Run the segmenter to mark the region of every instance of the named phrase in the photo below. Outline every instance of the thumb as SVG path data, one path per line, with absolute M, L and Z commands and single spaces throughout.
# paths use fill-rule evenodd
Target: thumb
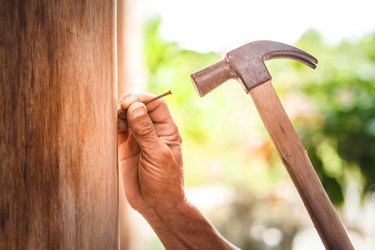
M 148 114 L 146 106 L 140 102 L 133 102 L 128 109 L 127 116 L 128 124 L 133 135 L 137 141 L 140 146 L 142 150 L 148 152 L 150 148 L 152 151 L 155 147 L 155 146 L 159 144 L 159 139 L 157 135 L 152 121 Z

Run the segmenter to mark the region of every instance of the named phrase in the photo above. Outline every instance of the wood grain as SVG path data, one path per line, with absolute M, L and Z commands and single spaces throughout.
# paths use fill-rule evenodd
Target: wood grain
M 336 213 L 334 208 L 322 186 L 318 178 L 307 154 L 280 101 L 272 86 L 271 80 L 252 89 L 250 94 L 256 106 L 262 120 L 273 142 L 276 147 L 282 161 L 294 183 L 315 226 L 326 248 L 332 250 L 339 250 L 354 249 L 339 218 Z
M 0 0 L 0 65 L 1 69 L 0 98 L 0 249 L 118 249 L 118 190 L 116 112 L 117 89 L 115 72 L 116 68 L 115 43 L 115 1 L 60 0 L 53 1 L 45 0 L 15 1 Z

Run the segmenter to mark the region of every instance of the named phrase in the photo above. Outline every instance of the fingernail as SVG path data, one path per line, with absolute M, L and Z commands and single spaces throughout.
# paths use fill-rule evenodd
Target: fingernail
M 134 119 L 141 116 L 145 115 L 146 111 L 145 106 L 139 102 L 139 106 L 135 107 L 132 112 L 131 115 L 132 118 Z M 138 105 L 138 103 L 136 104 L 133 105 Z
M 131 104 L 137 101 L 137 98 L 134 96 L 130 96 L 124 100 L 120 105 L 121 105 L 121 109 L 125 110 L 128 109 Z

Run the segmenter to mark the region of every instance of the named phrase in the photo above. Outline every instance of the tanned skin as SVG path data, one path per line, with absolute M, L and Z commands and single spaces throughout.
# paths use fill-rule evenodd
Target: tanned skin
M 177 127 L 164 100 L 160 98 L 146 105 L 142 104 L 154 96 L 143 94 L 128 94 L 120 98 L 121 110 L 127 110 L 126 120 L 119 119 L 118 128 L 118 143 L 120 167 L 120 172 L 122 176 L 126 197 L 131 206 L 141 214 L 146 219 L 158 236 L 166 249 L 238 249 L 222 237 L 204 216 L 186 199 L 184 188 L 183 163 L 181 153 L 181 138 Z

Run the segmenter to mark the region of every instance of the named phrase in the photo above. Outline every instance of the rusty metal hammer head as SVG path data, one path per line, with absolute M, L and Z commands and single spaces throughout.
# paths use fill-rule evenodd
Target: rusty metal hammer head
M 271 41 L 255 41 L 238 48 L 227 53 L 225 59 L 198 72 L 191 75 L 192 80 L 196 89 L 200 96 L 204 96 L 219 85 L 228 80 L 233 78 L 239 80 L 244 86 L 246 92 L 250 92 L 250 89 L 271 79 L 271 77 L 264 63 L 264 61 L 276 58 L 287 58 L 297 60 L 313 68 L 316 68 L 317 59 L 309 54 L 292 46 L 277 42 Z

